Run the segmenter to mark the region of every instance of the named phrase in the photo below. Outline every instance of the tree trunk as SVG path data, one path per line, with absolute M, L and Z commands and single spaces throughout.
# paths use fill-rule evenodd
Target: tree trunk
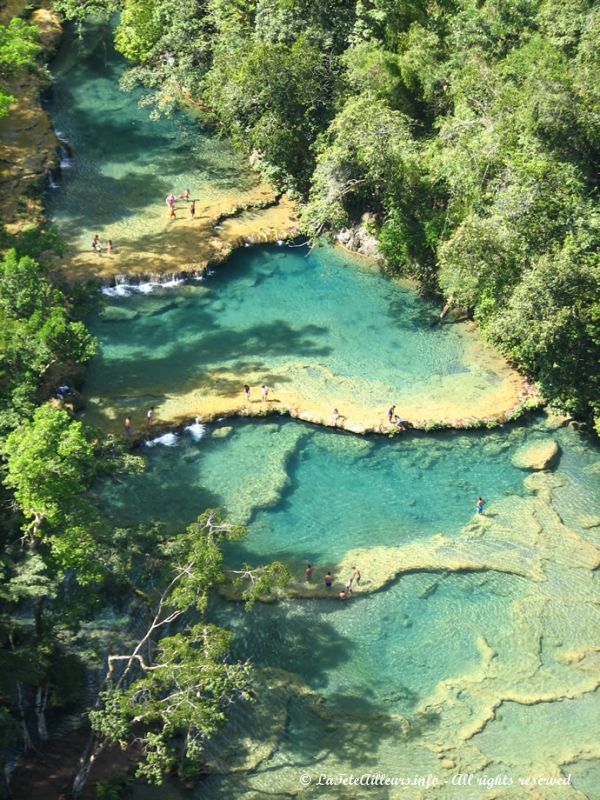
M 70 793 L 72 797 L 77 797 L 83 789 L 89 777 L 92 768 L 97 758 L 105 748 L 106 742 L 100 739 L 96 733 L 92 732 L 90 735 L 85 749 L 79 760 L 79 766 L 72 783 Z
M 27 750 L 34 749 L 32 740 L 29 731 L 23 703 L 23 699 L 21 683 L 17 681 L 16 683 L 17 697 L 17 705 L 20 723 L 22 728 L 24 748 Z
M 37 719 L 37 727 L 38 735 L 41 741 L 44 742 L 48 741 L 48 733 L 45 715 L 48 697 L 48 691 L 47 687 L 39 687 L 36 693 L 35 706 L 35 711 Z

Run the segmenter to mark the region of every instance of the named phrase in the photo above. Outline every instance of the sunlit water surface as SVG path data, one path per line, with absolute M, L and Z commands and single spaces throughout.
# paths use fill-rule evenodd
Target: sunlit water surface
M 346 601 L 311 599 L 256 606 L 251 613 L 221 599 L 213 601 L 212 618 L 233 631 L 233 656 L 252 659 L 257 667 L 257 703 L 233 707 L 230 722 L 208 751 L 213 777 L 199 781 L 192 794 L 206 798 L 269 797 L 461 798 L 534 796 L 518 784 L 519 777 L 569 778 L 569 785 L 539 789 L 539 798 L 600 798 L 597 674 L 597 588 L 591 544 L 599 545 L 598 451 L 572 429 L 550 431 L 541 418 L 493 432 L 370 439 L 324 431 L 291 421 L 233 422 L 172 433 L 149 449 L 147 473 L 96 488 L 104 507 L 121 526 L 159 520 L 176 533 L 206 508 L 218 506 L 249 527 L 245 542 L 226 548 L 228 566 L 285 558 L 298 577 L 309 560 L 315 564 L 315 582 L 350 550 L 359 549 L 365 586 L 369 579 L 369 549 L 422 543 L 424 556 L 437 533 L 456 543 L 470 535 L 493 553 L 520 547 L 541 570 L 529 577 L 500 569 L 419 569 L 388 582 L 382 590 Z M 236 398 L 243 382 L 268 382 L 274 393 L 292 384 L 307 403 L 323 401 L 327 408 L 357 402 L 384 410 L 393 400 L 439 412 L 460 400 L 465 415 L 500 388 L 500 365 L 462 326 L 432 326 L 437 310 L 403 287 L 327 248 L 312 251 L 266 249 L 242 252 L 199 285 L 111 299 L 92 325 L 102 345 L 88 372 L 89 417 L 121 426 L 124 413 L 131 413 L 137 434 L 148 406 L 189 394 L 181 416 L 209 392 Z M 74 249 L 88 250 L 92 233 L 143 248 L 165 247 L 165 194 L 191 187 L 202 202 L 232 197 L 255 182 L 229 147 L 179 115 L 156 122 L 116 85 L 125 65 L 112 50 L 107 31 L 95 30 L 78 42 L 68 35 L 55 61 L 51 115 L 74 157 L 64 151 L 61 183 L 49 196 L 49 211 Z M 562 457 L 554 473 L 534 482 L 510 462 L 521 444 L 551 437 L 559 441 Z M 319 774 L 333 778 L 368 772 L 399 778 L 434 777 L 438 787 L 319 787 Z M 171 786 L 156 791 L 138 787 L 136 797 L 181 797 L 181 789 Z M 485 781 L 505 774 L 516 784 L 486 795 Z M 487 498 L 486 519 L 472 526 L 476 496 Z M 473 774 L 473 786 L 453 783 L 459 774 Z

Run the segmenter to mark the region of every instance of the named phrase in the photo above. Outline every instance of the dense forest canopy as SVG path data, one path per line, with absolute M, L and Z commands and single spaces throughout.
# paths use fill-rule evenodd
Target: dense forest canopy
M 418 280 L 425 290 L 441 293 L 449 303 L 473 313 L 487 338 L 541 385 L 545 398 L 569 413 L 585 416 L 599 412 L 599 267 L 600 221 L 597 201 L 600 142 L 600 9 L 594 0 L 348 0 L 164 0 L 125 0 L 115 38 L 118 49 L 133 63 L 124 85 L 141 84 L 149 89 L 146 101 L 166 111 L 182 92 L 207 108 L 237 146 L 252 154 L 267 177 L 306 200 L 302 224 L 309 237 L 356 223 L 366 211 L 389 267 Z M 91 11 L 116 9 L 115 3 L 59 0 L 67 15 L 81 18 Z

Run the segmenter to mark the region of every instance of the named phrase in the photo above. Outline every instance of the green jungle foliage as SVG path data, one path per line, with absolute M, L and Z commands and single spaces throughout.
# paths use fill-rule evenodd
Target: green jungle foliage
M 566 411 L 583 417 L 600 413 L 600 381 L 598 180 L 600 135 L 600 7 L 591 0 L 303 0 L 125 0 L 115 43 L 133 63 L 124 82 L 144 84 L 150 91 L 145 101 L 167 111 L 182 91 L 208 109 L 222 127 L 280 188 L 299 192 L 305 199 L 303 229 L 310 238 L 359 222 L 364 212 L 374 213 L 380 249 L 391 269 L 419 280 L 424 290 L 441 294 L 446 303 L 466 310 L 478 320 L 486 337 L 539 384 L 548 400 Z M 86 2 L 59 0 L 60 7 L 75 17 L 85 12 Z
M 37 28 L 33 25 L 29 25 L 20 18 L 12 18 L 7 25 L 0 24 L 0 118 L 7 115 L 11 104 L 15 98 L 7 91 L 6 84 L 8 79 L 25 70 L 33 68 L 36 64 L 36 58 L 41 48 L 37 42 Z

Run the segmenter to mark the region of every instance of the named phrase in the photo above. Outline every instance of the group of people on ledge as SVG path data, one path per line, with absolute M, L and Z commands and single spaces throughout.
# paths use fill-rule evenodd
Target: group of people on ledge
M 95 252 L 99 254 L 104 250 L 100 243 L 98 234 L 94 234 L 91 245 L 91 249 Z M 113 251 L 113 244 L 111 239 L 109 239 L 106 246 L 106 252 L 110 255 Z
M 344 588 L 338 592 L 338 599 L 344 601 L 353 595 L 353 584 L 359 587 L 361 579 L 361 574 L 360 569 L 356 566 L 352 567 L 353 572 L 346 582 Z M 329 569 L 324 576 L 324 584 L 326 589 L 332 589 L 334 578 Z M 304 573 L 304 580 L 311 583 L 314 570 L 313 565 L 308 563 Z
M 388 423 L 393 426 L 398 430 L 403 431 L 413 427 L 412 424 L 395 413 L 396 406 L 394 404 L 388 408 L 387 413 Z
M 267 384 L 262 384 L 260 388 L 261 390 L 261 399 L 263 402 L 267 402 L 270 389 Z M 250 386 L 246 383 L 243 387 L 244 396 L 247 403 L 252 402 L 250 398 L 251 390 Z
M 176 220 L 176 197 L 172 191 L 166 198 L 166 204 L 169 210 L 169 216 L 171 221 Z M 195 218 L 196 208 L 196 201 L 192 199 L 188 209 L 192 220 Z M 178 197 L 185 202 L 190 201 L 190 193 L 189 189 L 185 189 Z

